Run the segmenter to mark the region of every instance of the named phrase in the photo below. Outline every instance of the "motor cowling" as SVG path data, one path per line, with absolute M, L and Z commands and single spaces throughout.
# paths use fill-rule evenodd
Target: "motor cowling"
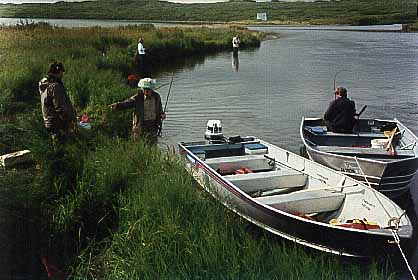
M 207 125 L 207 127 L 205 133 L 205 139 L 210 140 L 221 140 L 225 137 L 223 135 L 221 121 L 219 120 L 208 120 Z

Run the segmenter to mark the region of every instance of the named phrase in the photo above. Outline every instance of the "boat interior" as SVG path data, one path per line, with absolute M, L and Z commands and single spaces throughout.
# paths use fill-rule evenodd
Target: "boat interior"
M 346 220 L 350 218 L 370 218 L 369 212 L 355 207 L 364 195 L 364 187 L 356 188 L 357 183 L 353 184 L 348 189 L 343 179 L 338 186 L 329 186 L 319 179 L 308 175 L 301 171 L 294 169 L 275 160 L 269 155 L 268 147 L 251 139 L 247 139 L 241 143 L 205 144 L 194 144 L 183 143 L 186 147 L 220 175 L 242 191 L 251 196 L 255 201 L 274 208 L 312 220 L 328 223 L 337 220 Z M 383 226 L 387 221 L 386 215 L 380 215 L 382 220 L 376 221 Z M 356 217 L 352 217 L 352 213 L 356 213 Z M 357 203 L 345 203 L 349 201 Z
M 412 158 L 416 156 L 416 152 L 418 143 L 414 137 L 406 134 L 404 129 L 395 122 L 369 119 L 360 119 L 354 129 L 352 133 L 338 133 L 327 131 L 326 125 L 322 119 L 305 119 L 303 125 L 303 135 L 305 140 L 311 148 L 324 152 L 348 156 L 355 156 L 365 158 L 375 159 L 384 161 L 387 160 Z M 390 141 L 391 145 L 387 146 Z M 394 136 L 391 138 L 392 132 Z

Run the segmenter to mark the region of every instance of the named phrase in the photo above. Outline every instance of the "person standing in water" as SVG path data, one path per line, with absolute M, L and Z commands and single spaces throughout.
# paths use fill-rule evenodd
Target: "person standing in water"
M 232 42 L 233 52 L 234 54 L 238 54 L 238 50 L 240 46 L 240 40 L 239 35 L 235 35 L 237 36 L 233 37 Z

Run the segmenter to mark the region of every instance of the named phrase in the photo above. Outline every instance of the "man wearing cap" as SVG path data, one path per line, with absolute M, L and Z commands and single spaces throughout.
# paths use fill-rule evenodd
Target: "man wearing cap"
M 356 121 L 355 116 L 357 116 L 355 106 L 355 102 L 348 99 L 347 96 L 347 89 L 343 87 L 338 87 L 335 91 L 335 100 L 331 102 L 327 110 L 324 115 L 324 120 L 325 120 L 328 131 L 339 133 L 352 133 L 354 125 Z
M 139 136 L 144 136 L 152 143 L 156 143 L 157 139 L 158 129 L 161 124 L 162 120 L 164 120 L 166 116 L 162 108 L 161 98 L 159 94 L 153 90 L 155 87 L 155 79 L 146 78 L 139 80 L 138 86 L 142 91 L 123 101 L 114 103 L 109 105 L 110 109 L 114 111 L 123 109 L 134 108 L 133 124 L 132 131 L 134 139 L 138 139 Z
M 65 141 L 75 126 L 76 120 L 76 113 L 67 94 L 62 80 L 65 69 L 61 62 L 53 62 L 50 66 L 46 77 L 39 82 L 39 91 L 41 99 L 42 115 L 43 113 L 44 124 L 46 128 L 51 135 L 55 143 L 57 141 L 61 143 Z

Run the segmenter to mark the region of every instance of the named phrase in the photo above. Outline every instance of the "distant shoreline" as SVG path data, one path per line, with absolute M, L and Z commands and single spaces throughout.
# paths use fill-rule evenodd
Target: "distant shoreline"
M 68 19 L 28 18 L 24 19 L 20 18 L 0 18 L 0 26 L 10 26 L 22 24 L 29 24 L 45 22 L 53 26 L 64 27 L 90 27 L 94 26 L 111 27 L 134 25 L 151 24 L 156 25 L 156 27 L 168 27 L 172 26 L 191 27 L 210 27 L 219 28 L 239 26 L 247 27 L 259 27 L 287 29 L 312 30 L 318 30 L 347 31 L 394 32 L 406 31 L 402 24 L 380 25 L 361 26 L 339 25 L 314 25 L 292 24 L 286 24 L 270 22 L 245 22 L 241 23 L 237 22 L 231 23 L 225 22 L 181 21 L 158 21 L 150 22 L 130 20 L 85 19 Z
M 262 2 L 233 0 L 228 2 L 189 4 L 172 3 L 158 0 L 142 0 L 130 1 L 108 0 L 99 3 L 95 1 L 77 2 L 59 2 L 52 4 L 0 4 L 0 16 L 6 18 L 32 18 L 89 19 L 112 20 L 131 20 L 143 22 L 154 22 L 200 24 L 255 25 L 259 24 L 280 25 L 314 26 L 333 25 L 366 26 L 396 24 L 418 25 L 416 12 L 417 4 L 409 0 L 387 1 L 383 6 L 381 0 L 359 1 L 354 0 L 299 2 L 284 2 L 280 1 L 268 2 Z M 260 12 L 267 18 L 267 22 L 256 21 Z

